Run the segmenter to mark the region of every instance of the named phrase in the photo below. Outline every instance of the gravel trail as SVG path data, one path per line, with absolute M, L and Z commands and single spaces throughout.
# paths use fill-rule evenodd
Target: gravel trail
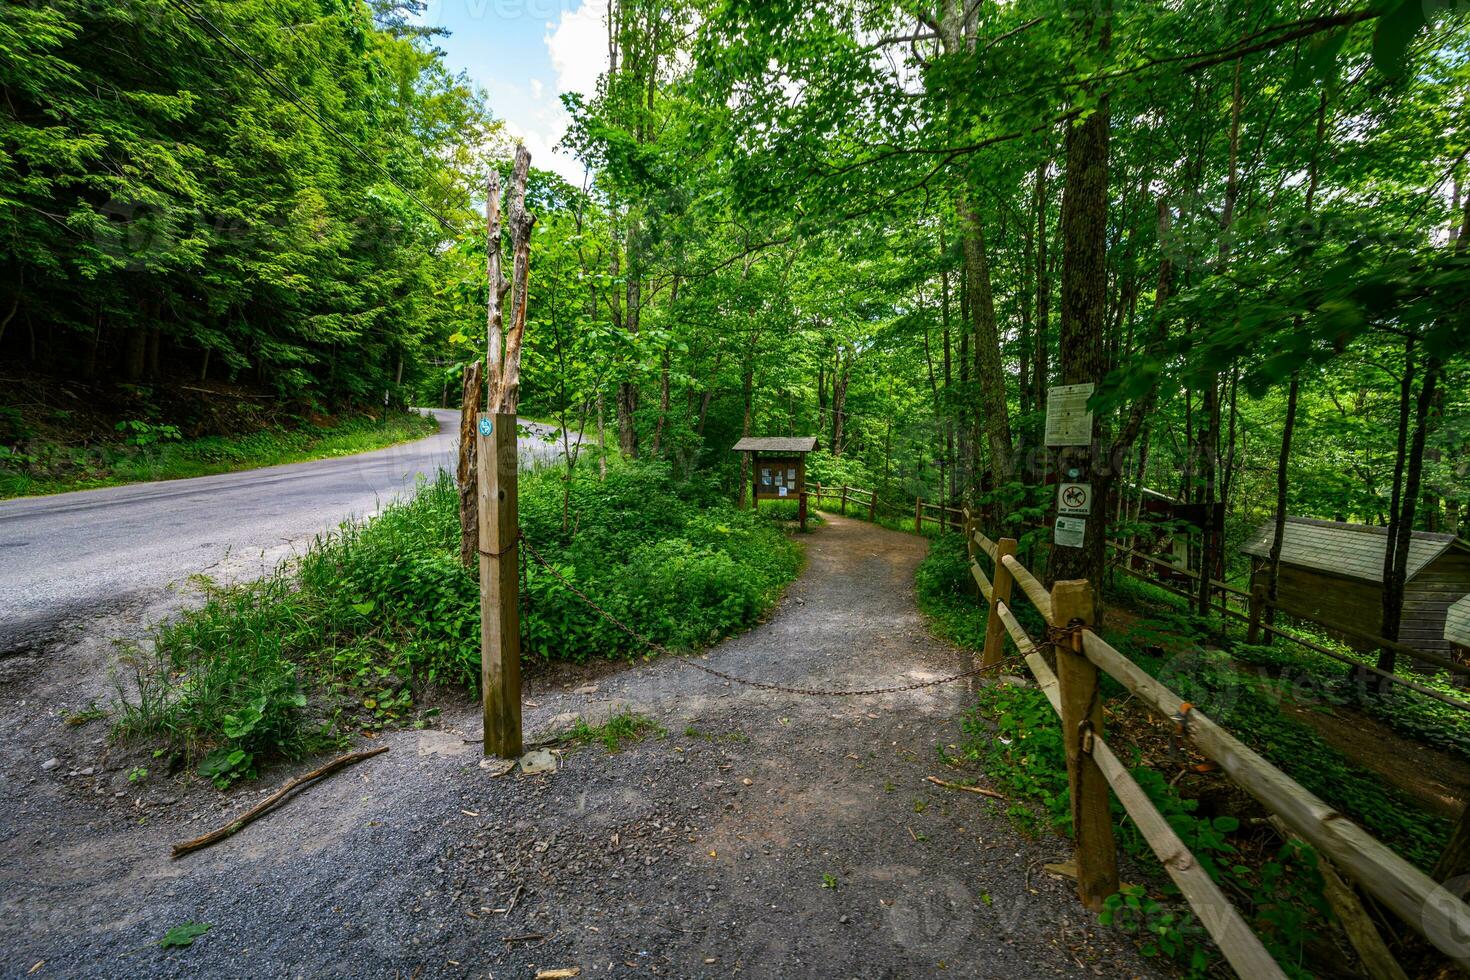
M 209 830 L 291 775 L 273 770 L 255 787 L 226 795 L 156 779 L 134 788 L 104 743 L 101 721 L 72 731 L 60 718 L 58 666 L 36 679 L 41 694 L 0 704 L 0 973 L 41 977 L 534 977 L 538 969 L 580 967 L 582 976 L 833 978 L 1117 976 L 1152 975 L 1127 939 L 1099 928 L 1063 882 L 1041 868 L 1067 854 L 1065 841 L 1018 836 L 998 802 L 933 786 L 925 775 L 953 777 L 936 748 L 956 744 L 969 695 L 964 682 L 899 694 L 836 699 L 795 696 L 734 685 L 666 659 L 634 666 L 532 676 L 526 687 L 528 739 L 566 711 L 596 717 L 628 707 L 655 717 L 667 733 L 611 753 L 596 745 L 566 751 L 556 774 L 495 776 L 479 766 L 476 708 L 446 706 L 441 729 L 384 734 L 391 751 L 332 777 L 221 844 L 172 862 L 168 845 Z M 859 688 L 921 681 L 967 668 L 963 653 L 927 634 L 912 596 L 913 571 L 927 545 L 919 538 L 832 516 L 806 540 L 807 568 L 766 622 L 708 652 L 708 663 L 732 674 L 814 687 Z M 155 943 L 169 928 L 192 920 L 213 926 L 188 949 L 162 950 Z

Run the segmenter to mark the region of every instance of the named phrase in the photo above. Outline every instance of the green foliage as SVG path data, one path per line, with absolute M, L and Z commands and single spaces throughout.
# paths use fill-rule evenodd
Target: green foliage
M 937 633 L 954 644 L 977 649 L 983 646 L 987 617 L 984 605 L 975 599 L 975 587 L 964 543 L 960 535 L 940 535 L 932 541 L 926 557 L 916 570 L 915 589 L 918 606 L 930 619 Z
M 446 320 L 433 291 L 436 272 L 450 260 L 441 243 L 454 235 L 408 197 L 414 195 L 451 220 L 470 225 L 469 185 L 479 183 L 477 155 L 499 133 L 477 93 L 447 70 L 428 36 L 375 21 L 371 5 L 310 0 L 251 0 L 206 6 L 206 16 L 250 56 L 242 59 L 179 6 L 159 1 L 57 0 L 43 4 L 7 4 L 0 11 L 0 81 L 8 95 L 0 109 L 0 252 L 7 271 L 4 307 L 34 328 L 28 345 L 12 329 L 1 338 L 31 366 L 63 375 L 116 373 L 131 380 L 160 373 L 252 375 L 282 394 L 330 404 L 377 403 L 396 385 L 401 358 L 412 381 L 422 347 Z M 263 65 L 312 109 L 307 113 L 249 68 L 252 61 Z
M 348 732 L 410 722 L 415 712 L 415 693 L 430 684 L 457 684 L 476 691 L 480 679 L 478 584 L 458 562 L 458 497 L 453 482 L 444 476 L 365 524 L 350 524 L 316 542 L 298 561 L 259 581 L 225 588 L 206 587 L 206 604 L 161 628 L 151 651 L 133 650 L 133 687 L 120 698 L 118 732 L 160 739 L 198 761 L 199 771 L 222 787 L 254 775 L 262 763 L 335 744 Z M 568 540 L 561 535 L 562 471 L 554 468 L 521 477 L 520 509 L 525 539 L 569 581 L 639 632 L 672 649 L 696 649 L 757 620 L 799 568 L 800 551 L 773 522 L 729 506 L 706 480 L 677 481 L 659 464 L 616 463 L 605 481 L 580 476 L 570 485 L 577 533 Z M 536 562 L 526 562 L 522 610 L 523 656 L 534 659 L 575 661 L 648 655 L 650 651 L 594 612 Z M 613 735 L 625 737 L 627 719 Z
M 179 479 L 300 461 L 357 454 L 434 433 L 438 423 L 421 413 L 394 411 L 380 418 L 364 415 L 346 416 L 332 425 L 311 424 L 278 425 L 239 435 L 181 439 L 177 426 L 133 420 L 118 423 L 118 431 L 129 433 L 120 444 L 100 444 L 82 448 L 35 440 L 27 441 L 25 454 L 0 455 L 0 498 L 57 493 L 144 481 Z
M 189 922 L 170 928 L 157 945 L 163 949 L 176 948 L 187 948 L 212 928 L 212 924 L 195 922 Z

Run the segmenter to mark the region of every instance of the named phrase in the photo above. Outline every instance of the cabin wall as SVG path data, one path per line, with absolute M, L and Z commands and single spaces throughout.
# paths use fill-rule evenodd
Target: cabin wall
M 1448 655 L 1452 652 L 1450 643 L 1443 637 L 1448 607 L 1470 592 L 1470 554 L 1452 547 L 1447 553 L 1425 568 L 1406 585 L 1404 607 L 1400 632 L 1401 642 L 1424 650 Z
M 1316 571 L 1282 564 L 1278 585 L 1278 600 L 1284 605 L 1326 623 L 1339 624 L 1377 635 L 1381 627 L 1382 590 L 1379 584 L 1329 575 Z M 1357 649 L 1368 648 L 1362 641 L 1337 633 L 1324 625 L 1324 631 Z M 1261 562 L 1253 575 L 1253 584 L 1267 585 L 1269 578 L 1266 562 Z

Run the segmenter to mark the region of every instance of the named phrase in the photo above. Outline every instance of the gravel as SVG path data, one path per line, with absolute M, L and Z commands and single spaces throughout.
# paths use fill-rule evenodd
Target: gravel
M 81 977 L 387 976 L 532 978 L 537 969 L 579 966 L 583 976 L 749 977 L 1040 977 L 1061 974 L 1150 975 L 1128 938 L 1098 927 L 1066 883 L 1041 870 L 1068 853 L 1065 841 L 1019 837 L 996 801 L 941 789 L 923 778 L 942 769 L 935 746 L 956 745 L 969 694 L 963 682 L 907 693 L 842 699 L 802 697 L 734 685 L 670 661 L 534 674 L 526 686 L 527 741 L 559 714 L 597 715 L 616 702 L 642 706 L 667 732 L 610 754 L 597 744 L 560 753 L 558 771 L 533 775 L 480 766 L 475 706 L 445 704 L 441 729 L 384 734 L 393 751 L 336 774 L 221 844 L 172 862 L 169 845 L 214 828 L 314 761 L 267 772 L 259 783 L 227 793 L 161 776 L 130 785 L 128 750 L 100 743 L 101 723 L 71 730 L 57 705 L 69 688 L 61 649 L 32 683 L 0 708 L 0 931 L 0 974 Z M 921 539 L 834 517 L 807 540 L 808 568 L 768 621 L 710 651 L 709 663 L 733 674 L 800 685 L 848 688 L 909 683 L 966 668 L 964 654 L 928 636 L 913 604 L 912 573 L 925 548 Z M 188 921 L 213 925 L 188 948 L 164 950 L 155 945 L 168 929 Z

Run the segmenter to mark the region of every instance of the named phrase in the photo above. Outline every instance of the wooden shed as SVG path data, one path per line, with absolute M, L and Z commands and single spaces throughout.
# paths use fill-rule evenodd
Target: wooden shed
M 1387 528 L 1288 516 L 1284 534 L 1278 595 L 1282 604 L 1328 624 L 1335 623 L 1374 635 L 1381 635 L 1383 567 L 1387 543 Z M 1409 550 L 1400 642 L 1422 650 L 1452 656 L 1457 654 L 1449 637 L 1457 629 L 1450 616 L 1451 606 L 1462 606 L 1470 595 L 1470 543 L 1451 534 L 1413 531 Z M 1267 583 L 1269 555 L 1275 528 L 1270 522 L 1257 529 L 1240 549 L 1254 558 L 1252 585 Z M 1338 633 L 1344 641 L 1366 650 L 1372 644 Z
M 1444 631 L 1444 636 L 1454 656 L 1463 661 L 1470 662 L 1470 594 L 1451 605 L 1447 613 Z

